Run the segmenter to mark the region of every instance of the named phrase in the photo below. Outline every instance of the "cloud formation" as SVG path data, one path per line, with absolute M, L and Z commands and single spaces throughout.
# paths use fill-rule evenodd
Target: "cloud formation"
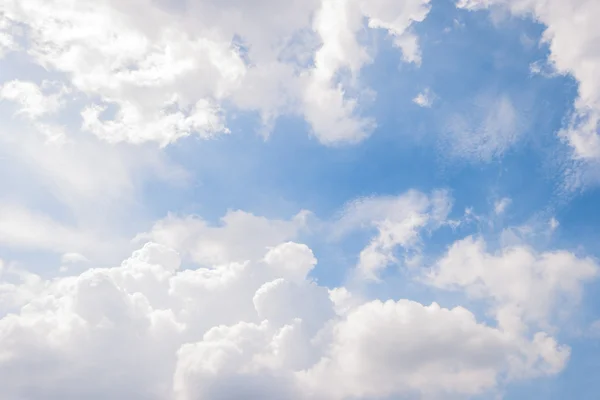
M 559 73 L 572 75 L 579 83 L 579 95 L 574 104 L 575 110 L 568 124 L 560 133 L 572 147 L 576 158 L 587 160 L 600 160 L 600 79 L 597 74 L 600 67 L 600 54 L 597 50 L 597 41 L 600 36 L 600 30 L 594 16 L 600 14 L 600 4 L 594 0 L 472 0 L 461 0 L 457 2 L 457 7 L 474 10 L 499 6 L 504 7 L 519 16 L 530 16 L 546 26 L 542 39 L 550 48 L 548 63 Z
M 539 204 L 556 182 L 545 184 L 535 169 L 537 138 L 528 137 L 525 157 L 514 149 L 527 133 L 553 124 L 528 120 L 554 112 L 561 99 L 527 103 L 518 83 L 496 88 L 505 76 L 473 92 L 469 74 L 506 67 L 502 54 L 471 63 L 489 43 L 466 42 L 467 65 L 449 65 L 453 39 L 466 40 L 471 28 L 464 12 L 451 8 L 424 23 L 436 3 L 429 0 L 7 0 L 0 2 L 0 244 L 0 395 L 3 400 L 215 400 L 250 399 L 334 400 L 497 398 L 514 382 L 555 376 L 566 368 L 572 353 L 566 327 L 576 321 L 586 285 L 599 277 L 598 260 L 584 252 L 585 243 L 559 242 L 561 236 L 595 223 L 593 208 L 581 202 L 566 213 L 560 204 Z M 597 15 L 600 8 L 595 0 L 459 0 L 456 7 L 469 10 L 504 8 L 514 15 L 532 17 L 547 27 L 541 41 L 549 45 L 548 65 L 535 61 L 529 71 L 572 75 L 578 83 L 578 95 L 558 135 L 572 152 L 568 165 L 596 166 L 600 159 L 600 90 Z M 523 202 L 539 212 L 520 226 L 501 226 L 525 213 Z M 275 141 L 236 133 L 254 126 L 265 137 L 284 124 Z M 391 107 L 370 110 L 382 85 Z M 406 149 L 406 133 L 419 138 L 409 145 L 435 142 L 437 148 Z M 540 80 L 532 83 L 532 99 L 547 88 Z M 586 321 L 586 335 L 597 334 L 599 322 Z M 518 43 L 533 52 L 533 40 L 524 34 Z M 525 63 L 505 74 L 511 79 L 527 70 Z M 463 216 L 454 220 L 453 204 L 466 208 Z M 477 33 L 488 33 L 489 24 L 479 24 Z M 281 217 L 278 210 L 300 210 Z M 381 122 L 378 136 L 366 142 Z M 188 215 L 200 207 L 206 215 Z M 420 140 L 430 129 L 433 140 Z
M 583 283 L 598 274 L 596 262 L 564 252 L 538 254 L 527 248 L 506 249 L 499 255 L 486 254 L 483 242 L 469 238 L 456 242 L 437 263 L 423 283 L 446 289 L 465 289 L 468 294 L 490 306 L 497 323 L 484 323 L 465 307 L 446 308 L 436 303 L 427 305 L 407 299 L 391 300 L 368 299 L 343 287 L 327 288 L 310 278 L 318 260 L 306 245 L 285 241 L 285 235 L 273 238 L 270 249 L 248 237 L 240 242 L 231 231 L 246 232 L 246 224 L 237 225 L 236 218 L 281 229 L 294 222 L 268 221 L 235 212 L 225 217 L 226 225 L 220 228 L 200 227 L 202 240 L 175 240 L 180 252 L 186 252 L 205 265 L 212 259 L 219 263 L 186 269 L 182 267 L 180 253 L 162 244 L 149 241 L 118 267 L 89 269 L 75 275 L 46 279 L 6 262 L 0 270 L 0 381 L 6 400 L 37 399 L 115 398 L 176 400 L 227 399 L 254 396 L 266 399 L 369 399 L 408 395 L 436 398 L 492 393 L 509 381 L 556 374 L 562 370 L 569 357 L 569 347 L 559 344 L 546 329 L 553 303 L 567 299 L 576 304 Z M 439 193 L 431 198 L 413 191 L 399 199 L 371 199 L 349 207 L 370 209 L 371 218 L 398 216 L 402 204 L 424 201 L 423 215 L 433 221 L 446 214 L 439 207 L 447 202 Z M 351 212 L 344 215 L 353 227 L 356 221 Z M 215 259 L 214 245 L 224 251 Z M 535 293 L 535 301 L 529 301 L 529 293 Z
M 33 62 L 65 77 L 64 86 L 86 96 L 88 100 L 81 110 L 82 129 L 110 143 L 124 142 L 139 143 L 151 141 L 164 146 L 191 134 L 209 138 L 228 132 L 226 114 L 227 103 L 241 110 L 258 112 L 268 132 L 278 115 L 297 114 L 306 119 L 319 141 L 328 144 L 360 141 L 370 134 L 376 122 L 360 115 L 360 70 L 373 58 L 358 36 L 365 27 L 384 30 L 389 34 L 407 62 L 419 64 L 421 59 L 417 38 L 411 29 L 412 23 L 422 21 L 429 12 L 429 0 L 411 0 L 400 5 L 388 0 L 260 1 L 251 5 L 244 2 L 182 1 L 179 6 L 163 2 L 145 3 L 135 0 L 120 1 L 82 2 L 28 0 L 3 2 L 0 8 L 0 28 L 5 46 L 3 52 L 24 51 Z M 51 103 L 43 102 L 33 83 L 15 83 L 4 88 L 4 97 L 19 101 L 27 90 L 30 105 L 23 105 L 24 109 L 38 114 Z M 9 45 L 14 42 L 27 42 L 25 50 Z
M 398 263 L 396 255 L 397 249 L 403 249 L 405 253 L 405 264 L 417 260 L 420 252 L 421 234 L 424 229 L 434 230 L 445 224 L 452 205 L 452 200 L 446 191 L 440 190 L 433 193 L 429 196 L 417 191 L 411 191 L 398 196 L 363 198 L 347 204 L 338 221 L 334 222 L 334 231 L 339 235 L 361 229 L 373 229 L 377 232 L 368 245 L 361 251 L 357 268 L 359 274 L 368 279 L 377 280 L 379 273 L 389 265 Z
M 442 152 L 448 156 L 476 162 L 490 162 L 501 157 L 515 145 L 523 134 L 524 126 L 522 111 L 516 109 L 510 97 L 504 95 L 498 96 L 480 95 L 467 104 L 466 108 L 448 118 L 442 137 L 441 143 L 443 147 Z

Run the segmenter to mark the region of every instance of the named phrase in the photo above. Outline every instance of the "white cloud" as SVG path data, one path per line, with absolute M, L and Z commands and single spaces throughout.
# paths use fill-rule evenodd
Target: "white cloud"
M 40 123 L 16 120 L 4 122 L 0 131 L 0 165 L 3 188 L 0 194 L 0 207 L 7 216 L 0 223 L 4 228 L 2 243 L 6 247 L 59 253 L 72 252 L 81 253 L 93 261 L 116 262 L 131 251 L 130 239 L 140 225 L 145 226 L 145 203 L 139 202 L 144 186 L 148 181 L 159 182 L 173 188 L 187 178 L 182 168 L 173 165 L 166 155 L 157 149 L 146 146 L 110 145 L 91 136 L 85 136 L 48 132 Z M 63 140 L 48 140 L 52 136 L 62 136 Z
M 429 88 L 426 88 L 426 89 L 417 95 L 413 100 L 413 102 L 421 107 L 428 108 L 432 106 L 435 97 L 431 92 Z
M 494 204 L 494 211 L 496 215 L 500 215 L 503 214 L 513 201 L 509 198 L 506 197 L 499 200 L 497 200 Z
M 363 18 L 368 18 L 368 27 L 384 29 L 393 36 L 395 45 L 402 50 L 403 57 L 406 62 L 420 63 L 420 54 L 416 36 L 409 29 L 413 21 L 419 22 L 425 18 L 429 11 L 428 0 L 411 0 L 400 4 L 386 0 L 369 1 L 355 0 L 350 1 L 324 0 L 314 22 L 314 28 L 320 37 L 323 44 L 315 54 L 315 64 L 308 74 L 309 81 L 304 94 L 304 114 L 320 141 L 325 143 L 346 142 L 357 142 L 368 136 L 375 127 L 375 123 L 372 119 L 356 116 L 357 98 L 347 97 L 345 92 L 349 89 L 360 90 L 354 84 L 362 67 L 371 61 L 371 57 L 363 46 L 359 44 L 357 34 L 362 28 Z M 350 85 L 346 86 L 336 81 L 335 76 L 345 70 L 350 72 Z
M 201 265 L 213 265 L 258 258 L 270 247 L 285 241 L 295 239 L 306 226 L 309 214 L 306 210 L 299 213 L 290 220 L 272 220 L 239 210 L 228 212 L 221 220 L 220 226 L 211 226 L 200 218 L 191 216 L 181 217 L 170 215 L 154 224 L 149 232 L 138 235 L 136 241 L 148 240 L 168 246 L 191 258 L 195 262 Z
M 365 228 L 374 229 L 378 232 L 366 247 L 361 251 L 357 268 L 360 274 L 367 279 L 377 279 L 380 272 L 390 264 L 398 262 L 395 253 L 398 248 L 403 248 L 407 257 L 418 257 L 420 240 L 420 234 L 423 229 L 435 229 L 446 222 L 447 217 L 452 205 L 452 200 L 445 191 L 438 191 L 429 196 L 416 191 L 410 191 L 404 194 L 394 197 L 376 197 L 357 200 L 347 205 L 338 221 L 334 225 L 334 231 L 338 236 L 352 230 Z
M 93 234 L 77 227 L 65 225 L 43 214 L 31 211 L 19 205 L 5 204 L 0 204 L 0 245 L 18 249 L 31 250 L 43 250 L 57 253 L 98 251 L 102 244 Z
M 475 107 L 469 103 L 470 109 L 461 114 L 455 114 L 448 120 L 441 143 L 444 146 L 440 149 L 445 155 L 469 160 L 489 162 L 493 159 L 502 155 L 516 143 L 522 134 L 524 126 L 524 122 L 508 96 L 501 96 L 496 98 L 487 96 L 479 96 L 475 101 Z
M 393 394 L 408 393 L 418 394 L 422 397 L 444 398 L 450 394 L 460 394 L 463 399 L 496 387 L 500 371 L 519 370 L 534 374 L 545 374 L 533 365 L 561 369 L 569 353 L 568 349 L 559 347 L 552 339 L 540 336 L 530 343 L 522 342 L 510 334 L 476 322 L 474 315 L 464 308 L 445 309 L 434 303 L 429 306 L 406 300 L 384 302 L 375 301 L 364 304 L 353 311 L 333 328 L 333 342 L 331 354 L 307 373 L 307 381 L 317 383 L 319 390 L 326 393 L 325 398 L 337 399 L 350 398 L 379 398 Z M 539 345 L 548 347 L 549 352 L 545 354 L 538 349 Z
M 52 82 L 45 82 L 41 87 L 32 82 L 13 80 L 0 85 L 0 98 L 17 103 L 19 107 L 16 113 L 23 114 L 33 120 L 48 114 L 53 114 L 63 106 L 64 102 L 62 98 L 65 93 L 65 89 L 59 87 L 57 91 L 49 93 L 42 91 L 42 89 L 52 89 Z
M 11 27 L 9 21 L 0 14 L 0 58 L 4 57 L 5 55 L 14 50 L 17 50 L 19 47 L 15 41 L 11 32 Z
M 492 303 L 493 313 L 502 329 L 511 332 L 520 332 L 532 323 L 543 328 L 548 328 L 554 319 L 561 316 L 555 311 L 560 302 L 561 312 L 566 312 L 569 306 L 575 305 L 579 302 L 584 283 L 598 276 L 598 265 L 594 260 L 587 258 L 579 258 L 569 252 L 561 251 L 538 253 L 525 245 L 505 247 L 496 253 L 488 253 L 484 240 L 468 237 L 453 244 L 445 256 L 441 258 L 430 272 L 425 280 L 435 287 L 457 290 L 464 290 L 470 296 L 477 299 L 489 299 Z
M 575 102 L 575 111 L 571 121 L 560 134 L 565 137 L 573 148 L 576 157 L 587 160 L 600 158 L 600 137 L 598 132 L 600 121 L 600 79 L 597 71 L 600 69 L 600 54 L 597 50 L 597 42 L 600 35 L 600 29 L 595 18 L 600 12 L 600 4 L 595 0 L 527 0 L 460 0 L 457 5 L 462 8 L 477 9 L 498 5 L 507 7 L 515 15 L 529 15 L 546 26 L 542 40 L 550 46 L 549 62 L 559 73 L 572 75 L 579 83 L 579 95 Z
M 189 135 L 193 132 L 204 138 L 209 138 L 221 133 L 230 133 L 224 124 L 221 110 L 206 100 L 200 100 L 186 111 L 179 110 L 166 112 L 160 111 L 157 118 L 149 118 L 139 108 L 130 103 L 121 103 L 119 111 L 114 120 L 106 121 L 99 117 L 105 108 L 97 105 L 89 107 L 82 111 L 83 129 L 91 132 L 110 143 L 127 142 L 138 144 L 148 141 L 158 142 L 161 146 L 165 146 L 181 138 Z
M 23 182 L 14 196 L 31 193 L 32 187 L 37 191 L 44 190 L 44 196 L 51 196 L 69 207 L 77 217 L 92 216 L 99 217 L 99 212 L 104 211 L 104 220 L 109 216 L 111 208 L 123 208 L 132 202 L 141 184 L 149 178 L 165 182 L 178 183 L 185 179 L 185 172 L 179 167 L 175 166 L 161 153 L 155 149 L 144 147 L 135 147 L 122 145 L 112 146 L 93 137 L 65 134 L 69 129 L 37 124 L 7 124 L 0 129 L 0 163 L 3 167 L 5 181 L 18 180 Z M 62 135 L 65 140 L 39 140 Z M 33 199 L 29 198 L 20 200 L 29 202 Z
M 309 104 L 309 109 L 314 111 L 306 115 L 309 121 L 321 120 L 327 129 L 322 131 L 339 131 L 331 137 L 347 136 L 350 141 L 362 140 L 374 127 L 374 120 L 352 118 L 357 100 L 344 100 L 344 90 L 342 86 L 332 86 L 332 79 L 337 72 L 343 68 L 347 68 L 354 79 L 363 65 L 371 61 L 371 57 L 363 47 L 359 45 L 356 37 L 363 17 L 368 18 L 368 27 L 384 29 L 393 36 L 395 45 L 401 49 L 406 62 L 420 63 L 420 53 L 416 37 L 409 29 L 413 21 L 422 21 L 429 12 L 428 0 L 415 0 L 398 4 L 386 0 L 345 2 L 335 0 L 331 1 L 327 0 L 323 4 L 319 15 L 316 20 L 316 29 L 323 41 L 323 45 L 315 55 L 315 67 L 312 72 L 309 96 L 313 98 L 323 98 L 322 102 Z M 325 117 L 321 111 L 326 104 L 335 104 L 340 113 Z M 312 117 L 314 112 L 318 113 L 318 118 Z M 340 124 L 344 120 L 348 126 Z
M 110 220 L 121 214 L 134 221 L 133 203 L 148 175 L 167 180 L 179 178 L 181 172 L 145 141 L 164 146 L 191 134 L 206 139 L 227 133 L 227 106 L 258 112 L 267 130 L 281 114 L 303 115 L 318 140 L 328 145 L 364 140 L 373 130 L 376 122 L 362 113 L 362 98 L 370 91 L 361 85 L 360 73 L 374 58 L 361 36 L 367 27 L 389 33 L 405 61 L 418 65 L 422 59 L 413 26 L 429 13 L 429 0 L 305 0 L 213 1 L 175 2 L 132 0 L 11 0 L 0 3 L 0 55 L 19 50 L 16 41 L 25 43 L 27 56 L 53 76 L 66 79 L 53 87 L 20 80 L 2 83 L 0 97 L 15 103 L 27 126 L 5 126 L 0 134 L 3 178 L 24 183 L 24 206 L 0 202 L 0 244 L 9 248 L 50 251 L 62 255 L 61 262 L 80 268 L 49 280 L 0 260 L 0 384 L 3 400 L 84 399 L 180 400 L 250 398 L 315 400 L 371 399 L 409 395 L 428 398 L 466 397 L 496 390 L 512 380 L 555 374 L 564 368 L 570 349 L 552 338 L 555 306 L 578 302 L 583 283 L 597 275 L 597 263 L 566 252 L 539 253 L 525 246 L 513 246 L 491 255 L 483 242 L 469 238 L 455 243 L 424 280 L 433 287 L 465 291 L 476 301 L 491 305 L 497 323 L 485 323 L 464 307 L 447 308 L 403 299 L 383 302 L 340 287 L 331 290 L 309 278 L 318 261 L 309 247 L 295 242 L 307 226 L 308 211 L 284 220 L 272 220 L 241 211 L 230 211 L 214 226 L 199 217 L 169 215 L 135 239 L 147 243 L 116 268 L 88 268 L 97 253 L 119 254 L 122 231 L 115 235 Z M 334 236 L 365 228 L 374 234 L 359 256 L 358 271 L 373 279 L 403 252 L 406 266 L 420 257 L 422 236 L 445 224 L 453 202 L 444 190 L 427 195 L 412 190 L 404 195 L 361 199 L 349 204 L 332 226 Z M 485 103 L 485 112 L 451 123 L 451 147 L 457 156 L 488 160 L 508 150 L 520 135 L 520 121 L 509 98 Z M 70 224 L 28 208 L 32 202 L 47 202 L 49 194 L 66 206 Z M 65 106 L 75 107 L 87 136 L 49 119 Z M 431 106 L 432 96 L 427 90 L 414 100 L 420 106 Z M 67 87 L 78 97 L 76 104 L 66 104 Z M 509 205 L 504 199 L 494 206 L 499 215 Z
M 64 253 L 61 257 L 61 261 L 62 263 L 71 264 L 82 263 L 89 262 L 89 261 L 84 255 L 77 253 Z
M 428 0 L 412 0 L 399 4 L 389 0 L 366 1 L 360 0 L 301 0 L 215 3 L 207 0 L 186 4 L 184 11 L 160 2 L 139 4 L 137 0 L 95 2 L 89 0 L 73 3 L 63 0 L 29 0 L 22 2 L 3 2 L 0 6 L 4 26 L 20 25 L 23 34 L 7 29 L 2 32 L 7 39 L 26 39 L 31 60 L 52 72 L 68 78 L 67 86 L 85 94 L 88 101 L 82 111 L 83 123 L 82 128 L 109 142 L 156 142 L 163 146 L 193 133 L 207 139 L 228 132 L 223 107 L 232 104 L 243 110 L 257 111 L 268 129 L 280 114 L 299 114 L 305 117 L 317 138 L 325 144 L 360 141 L 370 134 L 375 125 L 373 120 L 360 116 L 360 93 L 367 91 L 359 85 L 360 70 L 372 57 L 358 39 L 365 22 L 373 29 L 384 29 L 392 36 L 405 61 L 419 64 L 420 56 L 417 38 L 411 30 L 412 24 L 423 20 L 429 12 Z M 352 76 L 347 80 L 338 78 L 347 72 Z
M 176 400 L 238 398 L 244 395 L 267 399 L 326 399 L 373 398 L 406 394 L 467 396 L 495 389 L 503 381 L 559 372 L 568 356 L 569 350 L 541 332 L 532 339 L 477 322 L 474 314 L 463 308 L 446 309 L 434 304 L 427 306 L 406 300 L 348 303 L 349 295 L 329 297 L 329 291 L 306 277 L 317 261 L 308 247 L 293 243 L 279 244 L 261 259 L 181 271 L 179 254 L 162 245 L 148 243 L 117 267 L 87 270 L 78 275 L 48 280 L 13 269 L 0 276 L 0 382 L 5 400 L 28 399 L 118 398 Z M 339 315 L 331 298 L 351 306 Z
M 429 0 L 420 0 L 406 1 L 401 3 L 384 0 L 376 0 L 372 1 L 362 1 L 361 6 L 363 12 L 369 19 L 368 25 L 372 28 L 378 28 L 387 30 L 388 34 L 393 37 L 395 46 L 401 49 L 404 60 L 419 65 L 421 62 L 421 55 L 418 43 L 418 38 L 410 29 L 413 21 L 420 22 L 424 20 L 428 14 L 430 9 Z

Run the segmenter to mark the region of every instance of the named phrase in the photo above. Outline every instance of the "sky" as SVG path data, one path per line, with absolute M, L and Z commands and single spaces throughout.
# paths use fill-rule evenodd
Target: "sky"
M 570 399 L 597 399 L 600 395 L 600 247 L 600 43 L 600 2 L 591 0 L 6 0 L 0 2 L 0 391 L 2 400 L 215 400 Z

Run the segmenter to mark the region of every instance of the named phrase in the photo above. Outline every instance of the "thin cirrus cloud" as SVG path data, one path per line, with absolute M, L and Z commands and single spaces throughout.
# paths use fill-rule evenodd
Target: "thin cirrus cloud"
M 510 97 L 505 95 L 501 96 L 480 95 L 467 104 L 462 112 L 456 113 L 448 117 L 440 142 L 443 146 L 442 152 L 449 157 L 477 162 L 488 162 L 500 158 L 514 146 L 516 145 L 523 135 L 526 127 L 525 116 L 522 111 L 517 109 Z

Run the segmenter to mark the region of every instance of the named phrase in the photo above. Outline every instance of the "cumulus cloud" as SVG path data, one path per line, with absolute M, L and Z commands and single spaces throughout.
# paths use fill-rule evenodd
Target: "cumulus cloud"
M 130 399 L 135 400 L 261 399 L 340 400 L 399 397 L 440 398 L 493 394 L 511 381 L 560 373 L 569 358 L 570 349 L 553 338 L 569 307 L 557 316 L 554 306 L 578 303 L 584 283 L 598 276 L 597 262 L 565 251 L 539 252 L 522 244 L 491 252 L 482 240 L 469 237 L 453 244 L 425 275 L 413 273 L 430 288 L 462 292 L 494 318 L 485 320 L 467 308 L 407 299 L 378 299 L 345 287 L 327 287 L 313 279 L 318 258 L 301 240 L 310 212 L 302 211 L 288 219 L 272 220 L 242 211 L 229 211 L 215 224 L 197 216 L 170 214 L 132 240 L 140 248 L 118 266 L 99 268 L 95 253 L 120 254 L 123 231 L 111 225 L 119 214 L 135 221 L 134 200 L 148 176 L 169 181 L 186 178 L 157 150 L 192 134 L 205 140 L 229 133 L 227 117 L 231 109 L 258 113 L 266 135 L 281 114 L 304 117 L 317 140 L 326 145 L 364 141 L 376 127 L 376 121 L 363 113 L 363 99 L 373 94 L 361 82 L 361 72 L 375 57 L 364 36 L 370 29 L 385 32 L 406 62 L 420 65 L 421 55 L 414 25 L 428 17 L 430 0 L 153 1 L 135 0 L 9 0 L 0 2 L 0 58 L 15 51 L 50 80 L 13 80 L 0 84 L 1 107 L 12 107 L 19 118 L 6 119 L 0 132 L 0 157 L 5 184 L 19 187 L 15 203 L 0 202 L 0 245 L 14 250 L 47 251 L 61 255 L 61 273 L 54 277 L 23 270 L 20 263 L 0 259 L 0 385 L 4 400 Z M 324 224 L 337 239 L 358 230 L 372 235 L 359 254 L 356 268 L 361 277 L 376 280 L 390 264 L 416 265 L 421 255 L 425 235 L 447 224 L 453 201 L 445 190 L 425 194 L 413 190 L 401 195 L 364 198 L 348 203 L 337 218 Z M 482 112 L 452 119 L 447 138 L 454 156 L 487 161 L 509 150 L 521 132 L 520 120 L 510 99 L 503 97 L 484 102 Z M 574 73 L 581 85 L 576 118 L 565 134 L 583 158 L 595 157 L 596 97 L 589 88 L 597 83 L 585 68 L 555 61 L 558 70 Z M 553 56 L 564 51 L 555 46 L 566 27 L 548 33 Z M 413 100 L 420 106 L 431 106 L 432 94 L 426 90 Z M 495 1 L 464 0 L 459 6 L 475 8 Z M 58 204 L 69 223 L 45 212 Z M 531 0 L 514 10 L 541 13 Z M 68 108 L 69 119 L 63 126 L 58 115 Z M 495 204 L 496 214 L 504 212 L 509 202 Z M 575 58 L 589 67 L 589 58 Z
M 549 63 L 559 73 L 572 75 L 579 83 L 579 95 L 574 104 L 575 111 L 570 122 L 560 133 L 572 146 L 575 157 L 586 160 L 598 160 L 600 156 L 600 136 L 598 132 L 600 121 L 600 79 L 597 72 L 600 68 L 600 56 L 596 44 L 600 35 L 600 29 L 594 17 L 600 13 L 600 3 L 594 0 L 533 0 L 529 1 L 513 0 L 459 0 L 456 6 L 472 10 L 486 8 L 493 6 L 504 6 L 516 15 L 532 17 L 546 26 L 542 39 L 550 47 Z
M 516 371 L 539 375 L 560 370 L 569 353 L 568 349 L 557 345 L 554 340 L 541 334 L 530 342 L 517 340 L 508 333 L 477 322 L 473 314 L 464 308 L 445 309 L 434 303 L 428 306 L 407 300 L 381 302 L 375 301 L 364 304 L 352 312 L 334 327 L 331 355 L 323 360 L 307 373 L 307 377 L 318 385 L 328 398 L 379 398 L 393 394 L 415 394 L 421 397 L 442 398 L 454 394 L 466 398 L 470 395 L 483 393 L 496 386 L 501 372 Z M 542 346 L 547 346 L 548 354 L 541 351 Z
M 451 245 L 445 256 L 441 258 L 429 273 L 426 281 L 435 287 L 463 291 L 473 298 L 491 300 L 493 307 L 493 313 L 503 329 L 513 332 L 520 332 L 533 323 L 541 327 L 548 328 L 557 316 L 554 311 L 559 303 L 563 311 L 579 302 L 584 283 L 598 276 L 598 265 L 593 259 L 577 257 L 570 252 L 562 251 L 539 253 L 524 245 L 508 246 L 493 254 L 486 250 L 486 243 L 480 238 L 468 237 Z
M 308 246 L 289 242 L 279 244 L 257 259 L 183 270 L 179 254 L 164 245 L 148 243 L 117 267 L 87 270 L 78 275 L 47 280 L 14 268 L 4 268 L 0 276 L 0 383 L 6 400 L 27 399 L 125 398 L 166 400 L 227 399 L 254 396 L 258 398 L 321 399 L 377 398 L 409 394 L 425 396 L 470 395 L 494 390 L 501 381 L 557 373 L 562 367 L 570 351 L 542 332 L 531 338 L 478 322 L 474 314 L 461 307 L 446 309 L 437 304 L 425 305 L 410 300 L 349 302 L 347 289 L 329 290 L 311 280 L 308 275 L 317 262 Z
M 239 210 L 229 212 L 221 218 L 220 226 L 212 226 L 199 217 L 189 216 L 179 217 L 172 214 L 155 223 L 150 231 L 137 236 L 137 241 L 150 240 L 177 250 L 184 255 L 188 255 L 195 262 L 201 265 L 212 265 L 258 258 L 268 247 L 276 245 L 284 241 L 296 239 L 302 230 L 307 227 L 307 219 L 310 213 L 306 210 L 299 213 L 290 220 L 272 220 Z
M 164 146 L 192 133 L 208 139 L 227 132 L 225 103 L 243 110 L 258 112 L 267 129 L 280 114 L 299 114 L 307 120 L 317 138 L 325 144 L 360 141 L 370 134 L 375 125 L 372 119 L 361 116 L 358 93 L 364 91 L 359 82 L 361 68 L 371 61 L 371 55 L 358 38 L 363 28 L 383 29 L 391 36 L 406 62 L 420 63 L 420 55 L 417 38 L 411 29 L 412 23 L 422 21 L 429 12 L 429 0 L 410 0 L 399 5 L 389 0 L 366 1 L 360 0 L 261 1 L 250 4 L 239 1 L 220 3 L 209 1 L 183 2 L 180 8 L 169 2 L 141 3 L 137 0 L 69 3 L 63 0 L 29 0 L 25 2 L 7 1 L 0 6 L 0 29 L 6 46 L 12 41 L 27 42 L 25 50 L 33 62 L 67 78 L 65 85 L 86 95 L 89 100 L 81 111 L 82 128 L 109 142 L 156 142 Z M 350 79 L 339 79 L 347 73 Z M 30 96 L 29 102 L 40 96 Z

